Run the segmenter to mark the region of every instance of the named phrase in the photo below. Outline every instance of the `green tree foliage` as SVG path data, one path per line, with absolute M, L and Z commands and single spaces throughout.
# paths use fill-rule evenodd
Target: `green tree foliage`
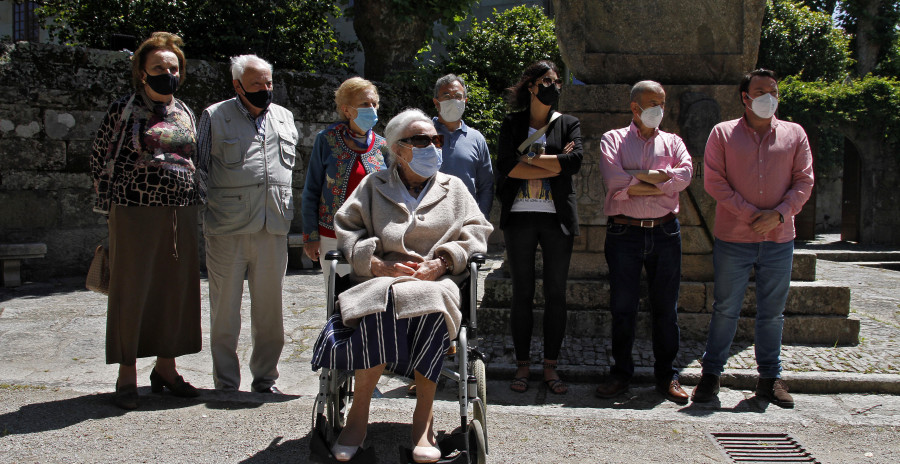
M 843 31 L 833 25 L 830 14 L 814 11 L 799 2 L 787 0 L 769 0 L 767 4 L 761 37 L 758 66 L 775 70 L 780 76 L 801 75 L 804 80 L 836 80 L 845 77 L 851 64 L 849 45 L 850 37 Z
M 779 87 L 780 99 L 783 104 L 779 106 L 781 116 L 799 123 L 807 127 L 816 127 L 822 130 L 837 131 L 845 134 L 853 132 L 875 135 L 882 138 L 883 142 L 900 149 L 900 114 L 896 110 L 900 105 L 900 81 L 893 78 L 869 75 L 864 78 L 841 82 L 807 82 L 791 77 L 781 81 Z M 900 162 L 900 151 L 894 150 L 895 155 Z
M 851 45 L 857 63 L 857 74 L 862 76 L 877 69 L 878 63 L 885 59 L 898 37 L 898 22 L 900 22 L 900 1 L 894 0 L 841 0 L 840 5 L 840 11 L 839 18 L 841 26 L 853 37 Z
M 478 0 L 356 0 L 347 9 L 346 14 L 353 18 L 353 28 L 362 45 L 365 56 L 365 75 L 368 79 L 383 80 L 394 72 L 413 69 L 417 52 L 427 47 L 434 37 L 434 23 L 440 23 L 449 31 L 453 32 L 469 13 L 470 8 Z M 345 5 L 351 4 L 349 0 L 340 0 Z
M 420 108 L 433 109 L 433 85 L 438 78 L 449 73 L 457 74 L 465 80 L 468 91 L 468 102 L 464 117 L 467 124 L 478 129 L 485 135 L 492 153 L 496 153 L 500 124 L 508 109 L 505 100 L 505 89 L 516 83 L 527 66 L 537 60 L 549 59 L 561 66 L 562 62 L 555 34 L 555 25 L 552 19 L 548 18 L 540 7 L 519 6 L 502 12 L 495 11 L 490 17 L 481 21 L 474 19 L 468 32 L 446 43 L 447 57 L 440 61 L 420 62 L 415 72 L 396 76 L 397 81 L 402 80 L 421 96 Z
M 495 10 L 491 17 L 482 21 L 473 20 L 470 32 L 448 45 L 448 56 L 446 67 L 452 73 L 473 73 L 484 79 L 491 93 L 500 94 L 506 88 L 517 82 L 523 70 L 530 64 L 537 60 L 548 59 L 561 66 L 562 62 L 557 42 L 554 21 L 546 16 L 541 7 L 520 6 L 499 13 Z
M 135 38 L 135 45 L 155 31 L 168 31 L 180 35 L 185 41 L 185 52 L 189 59 L 224 61 L 236 54 L 255 53 L 271 61 L 276 68 L 287 68 L 305 71 L 335 72 L 348 68 L 343 56 L 350 44 L 339 43 L 328 21 L 330 16 L 340 16 L 340 10 L 333 2 L 312 0 L 46 0 L 36 10 L 41 17 L 49 20 L 48 33 L 62 43 L 108 49 L 116 45 L 116 36 L 130 36 Z

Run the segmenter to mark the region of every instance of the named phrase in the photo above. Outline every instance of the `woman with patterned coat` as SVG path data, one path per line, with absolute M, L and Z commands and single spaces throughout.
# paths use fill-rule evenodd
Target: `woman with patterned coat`
M 343 82 L 335 93 L 336 110 L 343 120 L 328 127 L 317 135 L 307 169 L 307 174 L 302 195 L 302 208 L 304 252 L 311 260 L 316 261 L 328 251 L 338 249 L 334 225 L 334 215 L 344 202 L 366 175 L 384 169 L 385 164 L 382 152 L 386 140 L 372 130 L 378 120 L 377 113 L 379 98 L 376 87 L 369 81 L 356 76 Z M 329 268 L 323 265 L 323 273 L 327 283 Z M 340 265 L 341 274 L 348 272 L 345 265 Z
M 138 405 L 136 358 L 157 356 L 156 363 L 150 374 L 152 392 L 161 392 L 164 386 L 177 396 L 195 397 L 199 393 L 176 372 L 175 357 L 199 352 L 201 348 L 199 260 L 198 247 L 198 206 L 204 193 L 204 187 L 195 170 L 196 154 L 195 118 L 190 109 L 173 95 L 185 75 L 185 59 L 180 47 L 183 41 L 173 33 L 157 32 L 139 46 L 132 58 L 132 80 L 135 92 L 114 102 L 102 122 L 93 146 L 90 163 L 97 198 L 94 210 L 108 216 L 110 265 L 111 273 L 107 320 L 106 363 L 120 365 L 113 402 L 123 409 L 136 409 Z

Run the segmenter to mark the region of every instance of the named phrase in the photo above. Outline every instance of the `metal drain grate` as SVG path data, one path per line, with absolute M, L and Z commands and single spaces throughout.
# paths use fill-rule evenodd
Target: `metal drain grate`
M 787 434 L 781 433 L 711 433 L 714 442 L 720 446 L 725 456 L 737 463 L 820 463 L 795 440 Z

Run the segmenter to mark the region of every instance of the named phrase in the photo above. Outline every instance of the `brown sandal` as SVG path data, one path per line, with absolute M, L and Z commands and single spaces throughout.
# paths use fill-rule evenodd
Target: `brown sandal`
M 520 393 L 526 392 L 529 388 L 529 376 L 525 376 L 521 377 L 514 378 L 510 385 L 510 389 L 515 392 Z M 522 367 L 527 367 L 531 365 L 531 361 L 516 361 L 517 368 Z
M 568 385 L 564 382 L 557 376 L 557 378 L 551 379 L 545 379 L 544 382 L 551 393 L 560 395 L 567 393 L 568 389 Z M 544 369 L 552 369 L 555 371 L 558 365 L 558 361 L 545 361 L 543 364 Z

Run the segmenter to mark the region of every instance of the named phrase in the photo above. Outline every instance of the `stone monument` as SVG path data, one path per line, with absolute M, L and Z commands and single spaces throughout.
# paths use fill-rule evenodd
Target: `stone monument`
M 743 112 L 737 88 L 742 75 L 756 65 L 765 0 L 635 0 L 624 2 L 613 0 L 557 0 L 553 2 L 559 45 L 567 72 L 587 85 L 569 85 L 563 90 L 559 110 L 580 118 L 585 158 L 576 181 L 581 235 L 576 239 L 570 270 L 568 296 L 569 315 L 568 334 L 575 337 L 608 336 L 610 328 L 608 271 L 603 253 L 607 218 L 602 209 L 606 192 L 599 170 L 599 143 L 604 132 L 630 124 L 629 89 L 635 82 L 647 79 L 658 81 L 666 88 L 666 110 L 661 129 L 681 135 L 693 159 L 694 179 L 680 197 L 683 250 L 682 283 L 679 304 L 679 315 L 683 338 L 705 340 L 712 304 L 712 228 L 715 218 L 715 203 L 703 188 L 703 153 L 709 133 L 716 123 L 739 117 Z M 850 289 L 815 284 L 815 254 L 795 253 L 790 297 L 787 303 L 784 342 L 857 344 L 860 321 L 848 318 Z M 508 314 L 511 286 L 504 268 L 493 272 L 486 281 L 481 327 L 497 334 L 508 333 Z M 746 298 L 736 340 L 752 340 L 755 304 L 752 283 Z M 648 304 L 643 298 L 639 336 L 649 338 Z M 538 313 L 543 303 L 539 281 L 535 309 Z

